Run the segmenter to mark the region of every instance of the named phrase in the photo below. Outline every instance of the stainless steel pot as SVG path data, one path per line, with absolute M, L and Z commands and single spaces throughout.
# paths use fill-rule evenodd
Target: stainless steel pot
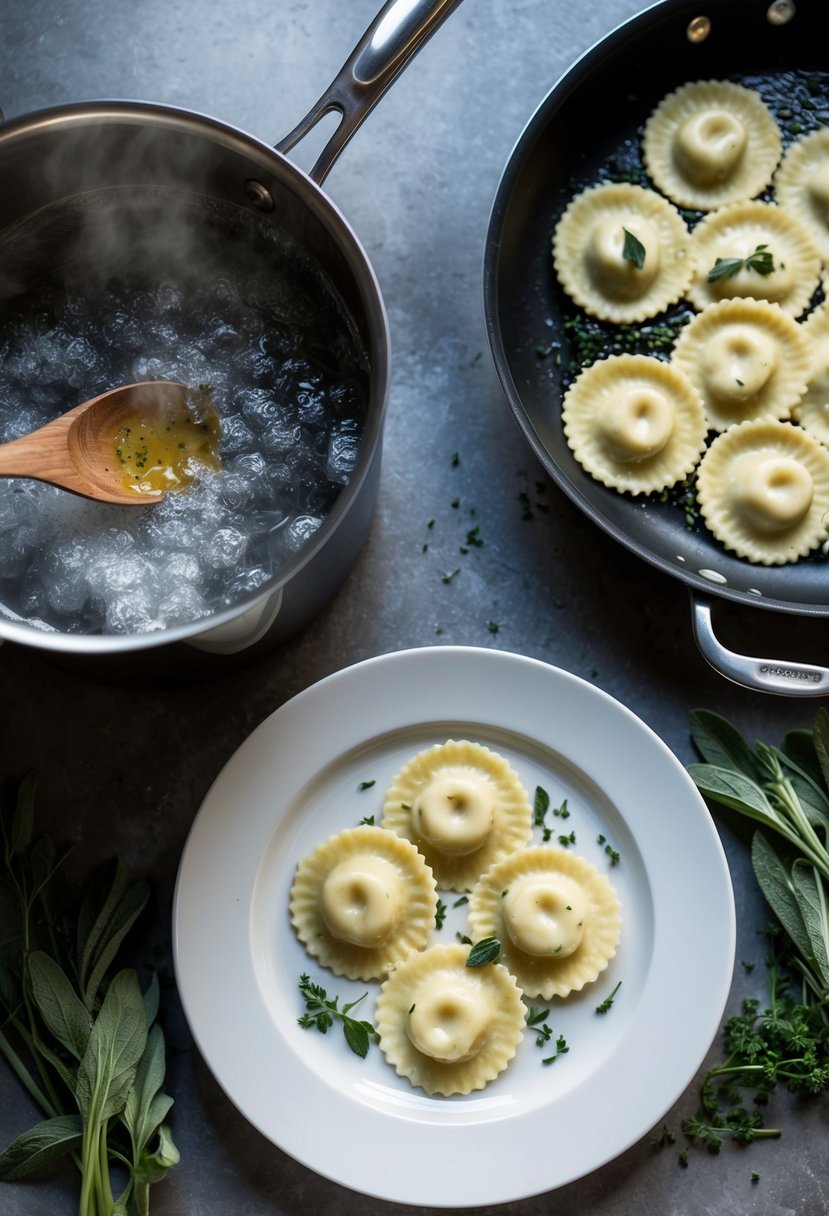
M 712 619 L 717 599 L 797 617 L 829 617 L 829 567 L 822 561 L 802 561 L 792 566 L 758 567 L 729 554 L 701 529 L 688 531 L 679 509 L 617 494 L 592 479 L 575 461 L 564 437 L 559 414 L 567 359 L 539 358 L 538 350 L 553 338 L 566 347 L 569 305 L 555 280 L 550 252 L 551 233 L 577 182 L 594 181 L 611 156 L 637 141 L 646 118 L 661 98 L 685 81 L 724 78 L 772 81 L 782 112 L 790 101 L 791 72 L 795 69 L 818 85 L 821 104 L 825 96 L 826 65 L 821 34 L 824 10 L 816 0 L 721 0 L 707 4 L 694 0 L 661 0 L 614 30 L 588 52 L 553 86 L 520 136 L 502 176 L 492 210 L 485 251 L 484 290 L 488 335 L 497 371 L 514 416 L 534 452 L 559 487 L 605 532 L 656 568 L 682 581 L 690 590 L 694 636 L 706 660 L 726 678 L 755 690 L 794 696 L 821 696 L 829 692 L 829 669 L 812 664 L 740 655 L 719 642 Z
M 353 133 L 407 63 L 460 0 L 389 0 L 316 105 L 276 149 L 213 118 L 165 106 L 127 102 L 75 104 L 33 113 L 0 126 L 0 230 L 52 204 L 102 189 L 148 187 L 179 190 L 249 209 L 264 224 L 279 225 L 321 266 L 347 310 L 362 347 L 368 372 L 367 411 L 356 467 L 320 529 L 268 585 L 209 617 L 156 632 L 129 635 L 61 633 L 36 628 L 0 607 L 0 637 L 69 656 L 117 656 L 165 648 L 184 642 L 190 650 L 184 666 L 201 666 L 196 656 L 212 656 L 215 666 L 282 641 L 309 622 L 340 585 L 356 559 L 368 530 L 377 497 L 390 362 L 388 323 L 378 284 L 367 256 L 350 225 L 321 188 L 327 173 Z M 333 111 L 342 119 L 307 176 L 284 155 L 325 115 Z

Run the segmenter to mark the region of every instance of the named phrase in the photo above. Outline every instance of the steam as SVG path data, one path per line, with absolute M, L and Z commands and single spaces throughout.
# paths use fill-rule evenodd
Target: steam
M 8 614 L 27 618 L 35 628 L 90 632 L 146 632 L 208 616 L 218 609 L 244 602 L 279 576 L 320 525 L 355 466 L 364 419 L 366 355 L 356 335 L 356 326 L 321 267 L 282 224 L 296 225 L 297 204 L 286 194 L 268 222 L 246 205 L 229 202 L 216 193 L 235 193 L 250 167 L 190 130 L 133 121 L 103 121 L 66 132 L 34 132 L 32 154 L 46 155 L 21 178 L 19 213 L 0 234 L 0 440 L 9 440 L 115 384 L 153 378 L 212 384 L 222 419 L 222 474 L 204 477 L 196 489 L 144 510 L 95 506 L 34 482 L 0 481 L 0 593 Z

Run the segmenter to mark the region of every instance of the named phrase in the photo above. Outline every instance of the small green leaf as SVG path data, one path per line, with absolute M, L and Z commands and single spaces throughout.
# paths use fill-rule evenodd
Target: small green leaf
M 623 227 L 624 239 L 622 255 L 623 259 L 633 264 L 637 269 L 641 270 L 644 266 L 646 254 L 645 247 L 639 239 L 627 229 Z
M 501 943 L 496 937 L 489 937 L 479 941 L 471 947 L 465 965 L 469 967 L 477 967 L 486 965 L 497 960 L 501 952 Z
M 343 1030 L 345 1039 L 352 1051 L 362 1058 L 366 1057 L 370 1043 L 370 1035 L 364 1023 L 353 1019 L 345 1019 L 343 1023 Z

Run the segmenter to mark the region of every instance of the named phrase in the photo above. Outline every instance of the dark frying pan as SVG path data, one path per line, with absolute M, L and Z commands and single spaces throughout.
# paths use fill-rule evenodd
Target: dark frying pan
M 788 139 L 803 127 L 829 121 L 829 65 L 825 53 L 825 8 L 818 0 L 708 0 L 662 0 L 610 33 L 560 79 L 532 117 L 510 157 L 494 203 L 486 245 L 484 283 L 487 329 L 497 371 L 518 424 L 547 472 L 583 511 L 607 533 L 657 568 L 681 579 L 691 590 L 695 636 L 705 657 L 723 675 L 747 687 L 789 695 L 822 695 L 829 691 L 829 670 L 787 661 L 747 658 L 726 649 L 715 636 L 711 621 L 712 597 L 800 616 L 829 616 L 829 568 L 823 559 L 808 559 L 787 567 L 758 567 L 730 555 L 702 527 L 688 532 L 683 513 L 676 505 L 637 501 L 609 490 L 585 474 L 573 458 L 561 431 L 560 408 L 571 351 L 565 321 L 575 310 L 555 281 L 550 250 L 551 233 L 562 210 L 577 189 L 606 173 L 610 157 L 618 165 L 635 152 L 643 124 L 657 101 L 684 81 L 729 77 L 757 87 L 769 100 Z M 551 345 L 561 351 L 561 360 L 538 353 Z M 798 90 L 809 99 L 807 109 L 797 110 Z

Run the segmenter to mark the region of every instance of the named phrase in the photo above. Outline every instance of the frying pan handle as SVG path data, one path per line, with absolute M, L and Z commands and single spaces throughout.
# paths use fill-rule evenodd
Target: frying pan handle
M 298 125 L 276 145 L 277 151 L 287 154 L 327 113 L 340 112 L 342 119 L 308 175 L 318 184 L 322 183 L 342 150 L 366 117 L 411 59 L 457 6 L 461 0 L 388 0 L 328 88 Z
M 710 601 L 692 594 L 692 621 L 695 640 L 703 656 L 713 668 L 726 678 L 751 690 L 795 697 L 810 697 L 826 695 L 829 690 L 829 669 L 785 660 L 772 660 L 743 656 L 726 648 L 715 636 L 712 620 L 712 605 Z

